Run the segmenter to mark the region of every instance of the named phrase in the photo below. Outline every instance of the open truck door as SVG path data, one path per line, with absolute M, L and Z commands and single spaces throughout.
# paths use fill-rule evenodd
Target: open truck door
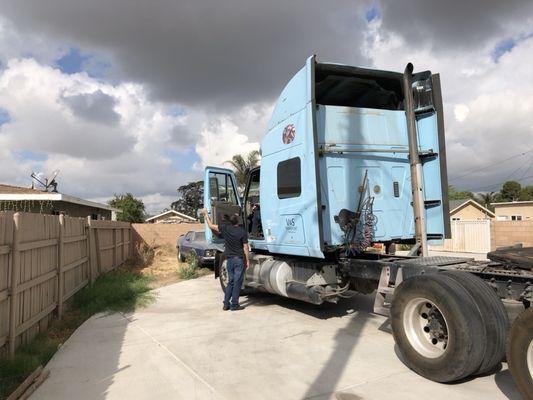
M 206 167 L 204 179 L 204 205 L 213 223 L 218 224 L 224 223 L 225 215 L 238 214 L 242 216 L 242 207 L 240 198 L 237 187 L 237 182 L 234 172 L 228 169 L 212 167 Z M 219 235 L 211 231 L 205 222 L 205 234 L 207 243 L 222 243 L 223 241 Z

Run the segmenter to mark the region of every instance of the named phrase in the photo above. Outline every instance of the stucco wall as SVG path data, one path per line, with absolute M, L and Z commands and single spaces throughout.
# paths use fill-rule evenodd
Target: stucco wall
M 191 230 L 204 230 L 204 224 L 192 223 L 183 223 L 181 224 L 132 224 L 135 246 L 138 242 L 143 241 L 149 244 L 158 246 L 163 245 L 168 245 L 175 247 L 178 237 Z
M 486 213 L 471 204 L 467 204 L 467 205 L 462 207 L 454 213 L 449 216 L 452 218 L 461 218 L 461 220 L 475 220 L 491 218 L 485 214 Z
M 491 250 L 494 250 L 499 247 L 511 246 L 515 244 L 522 243 L 524 247 L 533 247 L 533 221 L 501 221 L 491 220 Z
M 495 205 L 495 213 L 497 217 L 505 216 L 510 220 L 512 215 L 521 215 L 523 220 L 533 220 L 533 204 L 512 204 L 510 205 L 503 205 L 501 206 Z

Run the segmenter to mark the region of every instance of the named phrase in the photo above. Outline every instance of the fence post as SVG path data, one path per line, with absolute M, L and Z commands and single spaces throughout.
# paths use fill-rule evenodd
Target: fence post
M 12 254 L 11 282 L 10 295 L 11 295 L 10 302 L 9 325 L 9 352 L 10 356 L 13 356 L 15 352 L 16 326 L 17 318 L 17 284 L 20 267 L 20 252 L 19 248 L 20 240 L 20 213 L 16 212 L 13 217 L 14 221 L 13 235 Z
M 117 237 L 117 229 L 115 228 L 112 229 L 113 239 L 113 264 L 112 268 L 115 269 L 117 266 L 117 244 L 118 246 Z
M 123 228 L 121 229 L 122 245 L 122 249 L 121 247 L 122 255 L 122 263 L 124 264 L 126 260 L 126 232 L 127 230 Z
M 91 231 L 90 226 L 91 216 L 88 216 L 86 220 L 86 224 L 85 229 L 87 240 L 87 255 L 89 262 L 88 260 L 89 277 L 89 281 L 91 285 L 94 283 L 94 276 L 93 265 L 94 259 L 92 253 L 92 246 Z
M 97 266 L 96 271 L 98 277 L 102 271 L 101 270 L 102 266 L 101 261 L 101 254 L 99 238 L 99 231 L 97 226 L 93 227 L 90 228 L 94 231 L 95 242 L 96 262 L 97 263 L 96 268 Z
M 62 213 L 59 217 L 59 230 L 58 253 L 58 264 L 57 268 L 58 272 L 58 291 L 57 289 L 58 297 L 57 309 L 58 311 L 58 319 L 61 320 L 63 311 L 64 281 L 63 267 L 64 265 L 64 242 L 65 226 L 64 228 L 65 221 L 64 216 Z

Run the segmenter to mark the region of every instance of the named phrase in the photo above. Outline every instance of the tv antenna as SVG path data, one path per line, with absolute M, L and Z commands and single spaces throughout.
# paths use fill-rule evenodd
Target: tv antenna
M 57 188 L 58 184 L 56 180 L 56 178 L 60 171 L 58 168 L 57 170 L 53 171 L 52 175 L 48 178 L 44 179 L 44 182 L 40 179 L 36 173 L 34 172 L 31 173 L 31 177 L 43 186 L 45 192 L 48 192 L 51 187 L 51 192 L 57 193 Z M 32 181 L 32 183 L 32 189 L 34 186 Z

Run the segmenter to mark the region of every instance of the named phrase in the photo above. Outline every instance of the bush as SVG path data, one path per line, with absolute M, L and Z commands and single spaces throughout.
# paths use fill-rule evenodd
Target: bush
M 0 358 L 0 399 L 6 398 L 31 373 L 40 365 L 46 364 L 61 345 L 81 323 L 95 313 L 106 311 L 133 311 L 136 307 L 146 305 L 155 299 L 154 293 L 150 291 L 149 284 L 151 280 L 149 277 L 138 275 L 126 270 L 116 270 L 101 275 L 94 284 L 83 289 L 74 296 L 71 307 L 66 311 L 61 321 L 54 321 L 47 331 L 39 333 L 32 341 L 18 348 L 13 359 L 6 356 Z
M 149 285 L 151 280 L 149 277 L 135 274 L 128 271 L 115 270 L 104 274 L 99 277 L 92 286 L 88 286 L 81 290 L 75 297 L 73 301 L 75 307 L 88 316 L 99 312 L 108 311 L 132 311 L 137 307 L 149 304 L 155 297 Z
M 193 279 L 198 277 L 198 261 L 195 253 L 191 251 L 191 252 L 187 254 L 185 263 L 179 263 L 177 274 L 180 279 Z
M 155 256 L 155 247 L 144 242 L 141 242 L 136 245 L 136 255 L 138 262 L 142 267 L 146 267 L 152 264 Z

